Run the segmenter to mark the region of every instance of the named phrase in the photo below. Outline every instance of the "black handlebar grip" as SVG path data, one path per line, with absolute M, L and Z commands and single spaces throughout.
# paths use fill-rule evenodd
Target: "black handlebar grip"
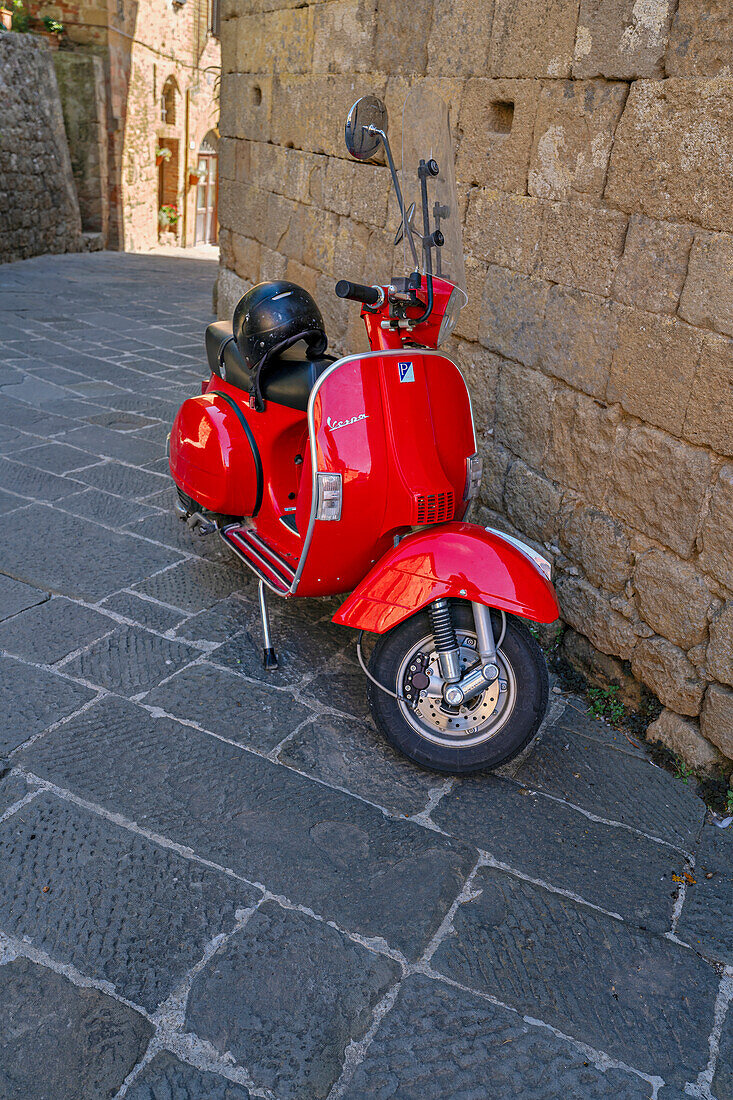
M 373 306 L 379 303 L 381 296 L 379 289 L 369 286 L 353 283 L 347 280 L 339 280 L 336 285 L 335 290 L 337 296 L 344 299 L 349 299 L 360 302 L 366 305 Z

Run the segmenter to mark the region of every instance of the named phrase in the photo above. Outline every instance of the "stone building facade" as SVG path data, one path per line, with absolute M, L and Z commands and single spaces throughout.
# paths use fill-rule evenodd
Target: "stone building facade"
M 399 151 L 400 111 L 408 88 L 426 78 L 450 104 L 462 201 L 470 299 L 450 348 L 469 380 L 485 464 L 480 517 L 532 540 L 554 558 L 567 657 L 602 682 L 619 683 L 628 702 L 639 704 L 642 684 L 665 708 L 650 731 L 693 764 L 709 768 L 733 757 L 733 11 L 724 1 L 628 0 L 225 0 L 222 12 L 221 230 L 220 315 L 226 315 L 242 289 L 260 279 L 287 275 L 316 293 L 335 348 L 363 348 L 358 309 L 334 298 L 334 279 L 346 277 L 371 283 L 389 276 L 382 261 L 397 221 L 385 167 L 349 163 L 342 138 L 345 115 L 357 96 L 374 92 L 388 103 L 393 146 Z
M 2 105 L 0 127 L 0 263 L 26 258 L 41 253 L 75 251 L 81 247 L 81 221 L 65 134 L 59 94 L 50 51 L 41 40 L 31 35 L 0 34 L 0 101 Z
M 99 233 L 106 247 L 139 250 L 155 246 L 160 232 L 158 211 L 163 203 L 178 207 L 179 220 L 175 228 L 179 243 L 190 245 L 201 239 L 202 220 L 195 215 L 204 190 L 206 202 L 215 203 L 217 181 L 218 101 L 220 54 L 218 35 L 218 0 L 27 0 L 25 8 L 33 18 L 51 17 L 63 24 L 62 46 L 55 59 L 85 231 Z M 195 172 L 202 162 L 212 178 L 210 187 L 203 187 Z

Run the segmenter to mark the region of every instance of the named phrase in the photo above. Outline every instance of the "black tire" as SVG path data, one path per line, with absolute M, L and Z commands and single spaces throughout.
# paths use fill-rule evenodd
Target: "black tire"
M 423 734 L 414 726 L 423 724 L 414 712 L 369 681 L 367 690 L 370 706 L 377 726 L 392 745 L 417 764 L 437 772 L 459 775 L 496 768 L 506 763 L 522 751 L 536 734 L 547 709 L 549 689 L 547 668 L 541 649 L 525 625 L 515 618 L 507 615 L 506 632 L 498 653 L 508 678 L 512 677 L 513 697 L 508 696 L 504 704 L 505 713 L 499 711 L 493 720 L 498 725 L 495 733 L 487 726 L 486 740 L 474 745 L 442 744 L 430 739 L 431 728 L 423 726 Z M 420 611 L 380 638 L 371 655 L 369 669 L 376 680 L 398 694 L 404 690 L 402 685 L 397 685 L 397 678 L 406 656 L 427 637 L 432 637 L 428 614 Z M 452 605 L 453 622 L 458 631 L 474 634 L 473 614 L 470 604 L 456 600 Z M 500 616 L 493 612 L 492 619 L 497 640 L 500 632 Z M 413 725 L 406 714 L 412 714 Z

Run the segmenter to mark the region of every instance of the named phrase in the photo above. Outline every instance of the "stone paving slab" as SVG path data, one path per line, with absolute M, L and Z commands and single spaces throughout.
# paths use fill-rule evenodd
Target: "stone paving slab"
M 88 644 L 115 629 L 114 621 L 96 611 L 62 597 L 57 597 L 24 611 L 4 624 L 0 624 L 0 648 L 12 654 L 36 663 L 51 665 L 61 660 L 72 652 Z
M 225 642 L 246 628 L 247 623 L 251 623 L 250 614 L 244 615 L 241 599 L 235 595 L 218 601 L 209 608 L 188 617 L 176 628 L 176 635 L 189 640 L 216 643 Z M 247 576 L 241 577 L 245 583 L 240 585 L 239 591 L 251 589 L 251 585 Z
M 135 586 L 136 591 L 188 612 L 200 612 L 241 587 L 244 568 L 233 565 L 216 565 L 210 562 L 190 559 Z
M 670 928 L 678 887 L 671 876 L 684 872 L 685 860 L 681 853 L 622 828 L 593 821 L 564 804 L 524 790 L 511 781 L 490 775 L 458 782 L 433 811 L 432 818 L 440 828 L 488 852 L 495 860 L 520 870 L 528 876 L 553 884 L 613 913 L 632 920 L 636 925 L 664 932 Z
M 2 719 L 0 726 L 0 757 L 12 751 L 29 738 L 43 731 L 49 726 L 74 712 L 94 697 L 94 691 L 46 670 L 40 669 L 0 653 L 0 712 Z
M 614 1069 L 601 1070 L 587 1060 L 574 1046 L 546 1029 L 528 1025 L 518 1014 L 495 1006 L 483 998 L 416 974 L 406 980 L 391 1011 L 383 1018 L 365 1056 L 343 1094 L 343 1100 L 459 1100 L 520 1100 L 611 1100 L 649 1100 L 651 1085 L 637 1076 Z
M 168 486 L 168 480 L 153 472 L 130 466 L 124 465 L 117 461 L 110 461 L 75 472 L 76 478 L 85 484 L 100 490 L 132 500 L 142 500 Z
M 20 800 L 33 789 L 27 781 L 19 776 L 8 774 L 0 777 L 0 815 L 4 814 L 12 805 Z
M 357 794 L 397 814 L 408 815 L 421 812 L 427 805 L 431 792 L 441 789 L 445 782 L 443 777 L 417 768 L 390 747 L 376 732 L 372 724 L 328 715 L 323 715 L 299 730 L 285 745 L 279 754 L 279 758 L 300 771 Z
M 154 601 L 140 597 L 130 592 L 120 592 L 103 601 L 99 606 L 114 612 L 148 629 L 162 633 L 173 629 L 182 621 L 183 613 L 164 606 Z
M 60 975 L 22 958 L 0 967 L 0 998 L 3 1008 L 0 1018 L 0 1094 L 4 1100 L 85 1100 L 107 1100 L 114 1096 L 145 1051 L 154 1030 L 147 1020 L 123 1004 L 91 988 L 79 988 Z
M 251 917 L 246 926 L 218 951 L 194 981 L 188 1003 L 186 1026 L 213 1044 L 222 1053 L 231 1052 L 257 1085 L 271 1089 L 283 1100 L 324 1100 L 340 1075 L 348 1043 L 361 1038 L 369 1028 L 374 1007 L 402 973 L 400 967 L 390 959 L 364 948 L 325 924 L 268 903 Z
M 352 641 L 347 634 L 336 634 L 325 625 L 311 624 L 306 628 L 293 629 L 293 624 L 283 620 L 277 604 L 273 609 L 272 622 L 273 643 L 278 651 L 279 665 L 277 670 L 265 670 L 262 661 L 262 640 L 258 609 L 253 605 L 244 604 L 245 614 L 249 619 L 246 630 L 216 650 L 216 662 L 249 678 L 262 681 L 277 687 L 297 686 L 312 678 L 328 659 L 344 649 Z
M 313 713 L 305 706 L 297 702 L 290 693 L 266 688 L 222 669 L 204 663 L 187 668 L 150 692 L 145 698 L 144 704 L 162 709 L 174 717 L 189 721 L 238 743 L 267 753 Z
M 63 666 L 66 674 L 123 694 L 134 696 L 146 691 L 183 666 L 201 656 L 200 651 L 184 643 L 164 638 L 148 630 L 134 626 L 118 627 Z
M 0 488 L 27 500 L 42 500 L 48 502 L 52 502 L 81 489 L 81 483 L 24 464 L 3 456 L 0 460 Z
M 58 442 L 32 446 L 14 452 L 14 460 L 52 473 L 61 475 L 99 462 L 99 457 L 87 451 Z
M 522 1013 L 543 1020 L 575 1038 L 649 1073 L 659 1073 L 670 1083 L 681 1086 L 705 1068 L 718 984 L 717 971 L 688 949 L 666 939 L 643 932 L 569 900 L 490 868 L 479 871 L 472 885 L 478 895 L 457 910 L 451 935 L 440 945 L 432 961 L 433 968 L 464 985 L 489 993 Z
M 233 929 L 236 911 L 253 905 L 261 895 L 246 885 L 130 833 L 92 813 L 45 793 L 34 799 L 0 825 L 0 928 L 95 979 L 110 982 L 117 993 L 153 1012 L 204 954 L 205 947 L 216 935 Z
M 576 696 L 562 701 L 563 712 L 554 724 L 559 728 L 575 736 L 597 742 L 625 753 L 646 759 L 649 755 L 646 747 L 631 735 L 613 727 L 603 720 L 594 718 L 585 703 Z
M 705 806 L 687 785 L 675 781 L 670 775 L 647 760 L 598 745 L 553 726 L 545 731 L 541 741 L 516 772 L 514 778 L 528 787 L 544 791 L 581 807 L 598 816 L 620 822 L 691 851 L 694 847 L 704 818 Z
M 177 555 L 172 551 L 120 532 L 111 531 L 92 522 L 82 521 L 55 509 L 35 504 L 17 513 L 3 533 L 2 557 L 3 569 L 30 584 L 44 585 L 64 595 L 95 601 L 133 583 L 174 562 Z
M 304 697 L 324 706 L 364 719 L 370 718 L 371 714 L 366 693 L 366 678 L 360 667 L 350 660 L 339 656 L 328 663 L 325 669 L 311 680 L 303 690 Z M 348 659 L 348 650 L 345 655 Z
M 214 1073 L 200 1070 L 179 1060 L 167 1051 L 155 1056 L 136 1077 L 126 1092 L 125 1100 L 250 1100 L 251 1095 L 248 1089 Z
M 387 939 L 393 946 L 414 957 L 423 950 L 441 922 L 476 859 L 474 851 L 409 822 L 390 821 L 379 811 L 278 765 L 166 719 L 153 719 L 141 708 L 116 698 L 106 698 L 30 747 L 18 760 L 33 772 L 177 842 L 194 848 L 199 854 L 322 914 L 350 930 Z
M 712 1084 L 712 1091 L 717 1100 L 733 1100 L 733 1014 L 729 1008 L 721 1035 L 718 1061 Z
M 155 509 L 147 503 L 128 501 L 118 496 L 96 489 L 86 488 L 81 491 L 64 498 L 62 502 L 63 511 L 97 522 L 107 527 L 120 528 L 139 520 L 156 514 Z
M 161 448 L 152 442 L 132 438 L 126 433 L 122 433 L 88 424 L 82 427 L 70 422 L 70 429 L 63 437 L 61 441 L 90 451 L 109 460 L 116 459 L 122 462 L 141 465 L 146 461 L 150 461 L 160 456 Z
M 687 885 L 685 902 L 678 926 L 679 935 L 696 949 L 729 965 L 733 965 L 733 828 L 720 829 L 712 824 L 705 824 L 696 854 L 693 883 Z
M 49 593 L 0 573 L 0 621 L 7 619 L 31 607 L 49 599 Z

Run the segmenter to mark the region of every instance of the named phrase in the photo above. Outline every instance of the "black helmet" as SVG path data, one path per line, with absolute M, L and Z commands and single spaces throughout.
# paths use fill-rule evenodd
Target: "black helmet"
M 291 282 L 279 280 L 257 284 L 241 298 L 235 309 L 233 317 L 233 333 L 239 350 L 251 371 L 261 370 L 272 356 L 280 353 L 302 339 L 306 341 L 309 356 L 318 357 L 326 351 L 327 341 L 322 316 L 312 296 L 304 289 Z

